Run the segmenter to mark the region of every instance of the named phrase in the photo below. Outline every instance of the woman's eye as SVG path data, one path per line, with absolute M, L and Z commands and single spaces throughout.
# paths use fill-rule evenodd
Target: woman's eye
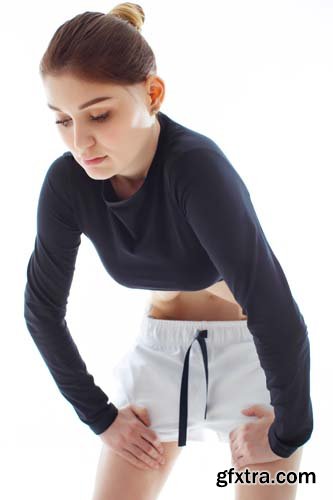
M 109 116 L 109 112 L 107 112 L 98 116 L 91 116 L 91 119 L 94 121 L 103 121 Z M 65 120 L 59 120 L 54 123 L 56 124 L 60 124 L 67 128 L 67 123 L 71 121 L 71 119 L 67 119 Z

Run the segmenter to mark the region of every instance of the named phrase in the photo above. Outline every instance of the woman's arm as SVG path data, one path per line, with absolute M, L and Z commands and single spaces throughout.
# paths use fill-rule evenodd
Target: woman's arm
M 263 232 L 251 201 L 249 193 L 243 181 L 221 150 L 201 147 L 181 153 L 170 167 L 170 185 L 179 206 L 191 227 L 213 263 L 221 273 L 236 299 L 243 308 L 248 317 L 247 324 L 253 336 L 260 363 L 265 373 L 267 386 L 275 412 L 275 420 L 269 429 L 268 438 L 272 451 L 282 457 L 287 457 L 310 438 L 313 428 L 312 406 L 310 396 L 310 351 L 306 323 L 292 295 L 285 275 Z
M 37 232 L 34 248 L 28 263 L 27 272 L 27 280 L 24 297 L 24 315 L 28 329 L 62 395 L 71 403 L 79 418 L 98 435 L 110 426 L 119 412 L 112 403 L 108 403 L 108 397 L 94 382 L 93 376 L 89 373 L 71 336 L 65 319 L 68 296 L 72 282 L 76 259 L 81 239 L 81 231 L 72 208 L 70 169 L 70 163 L 63 155 L 53 162 L 47 172 L 39 195 L 37 214 Z

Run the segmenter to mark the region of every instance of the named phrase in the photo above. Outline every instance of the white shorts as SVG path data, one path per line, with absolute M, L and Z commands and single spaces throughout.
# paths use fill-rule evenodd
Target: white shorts
M 273 411 L 264 371 L 260 364 L 251 332 L 248 329 L 246 320 L 225 321 L 197 321 L 157 319 L 147 316 L 147 307 L 138 334 L 135 339 L 134 344 L 113 369 L 114 386 L 110 400 L 119 408 L 129 404 L 136 404 L 147 408 L 151 423 L 149 427 L 155 431 L 161 441 L 178 441 L 178 446 L 186 446 L 186 439 L 193 441 L 206 441 L 211 439 L 228 442 L 231 430 L 246 422 L 256 420 L 256 416 L 242 415 L 241 410 L 253 404 L 263 404 Z

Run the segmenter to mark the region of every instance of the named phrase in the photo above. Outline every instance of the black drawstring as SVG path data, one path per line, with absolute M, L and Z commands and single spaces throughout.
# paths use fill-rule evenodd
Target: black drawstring
M 207 410 L 208 386 L 208 362 L 207 349 L 205 341 L 205 338 L 207 338 L 207 330 L 198 330 L 194 337 L 187 351 L 185 358 L 182 376 L 180 398 L 179 425 L 179 431 L 178 446 L 186 446 L 187 424 L 188 402 L 188 382 L 189 364 L 189 360 L 190 350 L 195 340 L 198 340 L 201 348 L 204 364 L 206 379 L 206 404 L 204 417 L 206 420 Z

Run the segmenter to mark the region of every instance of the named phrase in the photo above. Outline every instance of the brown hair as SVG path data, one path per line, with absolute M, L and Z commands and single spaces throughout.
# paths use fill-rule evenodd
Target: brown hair
M 154 53 L 140 32 L 145 19 L 145 15 L 140 5 L 128 2 L 117 4 L 108 14 L 87 11 L 72 18 L 61 25 L 54 34 L 40 62 L 39 70 L 42 78 L 48 75 L 55 76 L 69 73 L 76 77 L 87 81 L 104 83 L 112 82 L 123 85 L 128 85 L 143 82 L 150 74 L 156 74 L 157 69 Z

